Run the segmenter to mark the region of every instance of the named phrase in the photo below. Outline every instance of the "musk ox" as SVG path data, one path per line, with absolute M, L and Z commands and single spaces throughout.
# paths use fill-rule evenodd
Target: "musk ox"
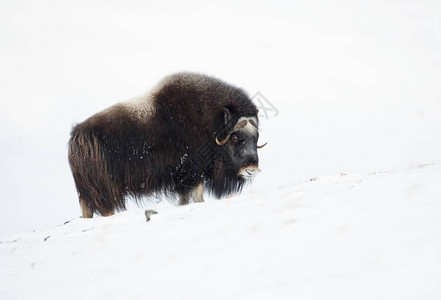
M 78 194 L 83 217 L 90 218 L 97 212 L 104 216 L 110 215 L 117 211 L 125 209 L 125 199 L 128 195 L 138 200 L 144 196 L 161 195 L 179 195 L 179 205 L 188 204 L 190 199 L 196 202 L 203 202 L 203 193 L 204 187 L 218 198 L 241 190 L 245 183 L 259 171 L 257 149 L 264 146 L 257 146 L 258 136 L 258 110 L 244 91 L 218 79 L 204 75 L 191 73 L 179 73 L 165 78 L 147 95 L 112 106 L 73 127 L 69 143 L 68 157 Z

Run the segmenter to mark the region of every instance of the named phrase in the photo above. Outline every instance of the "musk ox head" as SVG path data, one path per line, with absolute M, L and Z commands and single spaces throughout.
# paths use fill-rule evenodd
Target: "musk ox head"
M 258 127 L 258 121 L 257 116 L 243 116 L 239 117 L 235 116 L 229 108 L 223 108 L 222 113 L 225 126 L 224 135 L 223 139 L 219 141 L 219 137 L 216 137 L 216 144 L 223 148 L 228 157 L 229 168 L 240 178 L 245 179 L 252 179 L 256 174 L 260 172 L 257 149 L 263 148 L 266 144 L 259 146 L 257 144 L 259 136 Z

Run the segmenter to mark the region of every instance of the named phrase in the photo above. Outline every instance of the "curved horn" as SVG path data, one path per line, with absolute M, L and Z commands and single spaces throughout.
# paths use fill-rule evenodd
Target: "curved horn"
M 242 120 L 242 121 L 236 124 L 235 129 L 239 129 L 243 128 L 247 125 L 248 121 L 246 120 Z
M 220 142 L 216 136 L 216 140 L 215 140 L 217 145 L 221 146 L 225 144 L 228 140 L 230 136 L 230 134 L 228 134 L 224 140 L 221 141 Z
M 250 119 L 248 120 L 251 125 L 252 125 L 256 128 L 258 128 L 257 124 L 255 124 L 257 123 L 253 121 L 255 120 Z
M 258 149 L 260 149 L 266 146 L 267 145 L 267 141 L 266 143 L 260 146 L 257 146 Z

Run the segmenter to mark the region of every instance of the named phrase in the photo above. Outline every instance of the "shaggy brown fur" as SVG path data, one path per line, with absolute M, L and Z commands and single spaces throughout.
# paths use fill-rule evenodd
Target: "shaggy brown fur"
M 188 73 L 179 73 L 166 78 L 149 94 L 130 102 L 117 104 L 91 117 L 73 128 L 69 144 L 69 162 L 79 196 L 84 217 L 91 217 L 95 211 L 103 215 L 110 215 L 116 210 L 125 209 L 125 197 L 131 196 L 137 199 L 143 196 L 162 194 L 170 195 L 179 194 L 182 204 L 188 203 L 189 197 L 193 195 L 196 201 L 202 201 L 202 185 L 218 197 L 240 191 L 246 180 L 237 176 L 238 170 L 246 164 L 257 165 L 257 157 L 240 159 L 235 158 L 231 147 L 216 145 L 215 138 L 223 139 L 229 134 L 239 118 L 244 116 L 257 118 L 257 109 L 244 91 L 214 78 L 203 75 Z M 251 136 L 252 144 L 257 143 L 257 137 Z

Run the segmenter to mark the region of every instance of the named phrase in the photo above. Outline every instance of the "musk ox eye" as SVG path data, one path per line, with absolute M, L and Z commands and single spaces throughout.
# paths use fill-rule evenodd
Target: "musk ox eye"
M 231 138 L 231 143 L 233 144 L 237 144 L 239 142 L 239 138 L 235 135 L 234 134 Z

